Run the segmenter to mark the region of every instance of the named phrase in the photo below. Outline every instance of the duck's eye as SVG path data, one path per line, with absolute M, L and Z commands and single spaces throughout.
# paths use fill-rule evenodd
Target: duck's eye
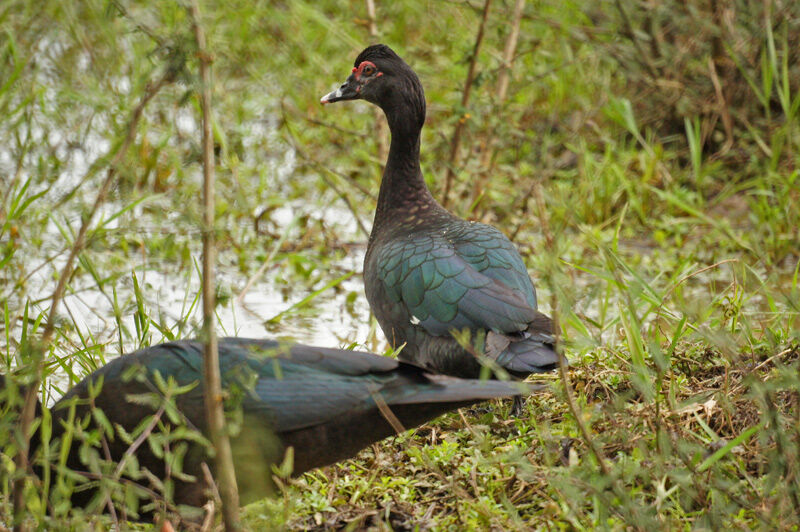
M 367 64 L 363 66 L 362 70 L 362 74 L 366 76 L 370 76 L 374 74 L 376 70 L 374 66 L 370 64 Z

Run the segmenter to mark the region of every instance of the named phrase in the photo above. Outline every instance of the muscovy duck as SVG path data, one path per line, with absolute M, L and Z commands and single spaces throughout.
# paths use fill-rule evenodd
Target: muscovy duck
M 375 354 L 243 338 L 219 339 L 220 364 L 227 411 L 239 413 L 239 428 L 231 443 L 242 504 L 265 497 L 274 491 L 272 466 L 282 462 L 286 448 L 294 448 L 293 475 L 354 456 L 361 449 L 401 430 L 413 428 L 446 412 L 487 399 L 529 393 L 533 388 L 510 382 L 467 380 L 428 374 L 423 368 Z M 158 490 L 156 484 L 169 476 L 174 483 L 173 502 L 199 508 L 209 499 L 209 487 L 201 463 L 214 464 L 207 454 L 208 448 L 189 435 L 186 426 L 207 435 L 202 386 L 203 346 L 199 341 L 177 341 L 154 346 L 114 359 L 72 387 L 50 410 L 52 416 L 51 459 L 57 465 L 61 439 L 71 441 L 65 464 L 71 470 L 81 472 L 70 477 L 89 479 L 86 485 L 77 484 L 71 501 L 92 511 L 106 511 L 107 501 L 96 486 L 106 484 L 99 478 L 116 470 L 140 498 L 151 499 Z M 187 435 L 169 443 L 171 450 L 180 454 L 180 446 L 187 445 L 179 475 L 175 464 L 164 458 L 165 434 L 176 434 L 181 430 Z M 149 440 L 133 444 L 163 407 Z M 163 398 L 169 381 L 184 388 L 169 401 Z M 70 419 L 80 420 L 81 429 L 70 429 Z M 95 448 L 94 454 L 81 448 L 89 443 Z M 146 468 L 152 476 L 138 474 L 138 468 Z M 140 519 L 149 517 L 152 511 L 139 512 Z M 32 447 L 38 447 L 39 439 L 35 436 Z M 117 469 L 123 460 L 128 464 Z
M 398 358 L 419 364 L 433 371 L 465 378 L 475 378 L 481 373 L 480 353 L 517 378 L 558 368 L 559 358 L 553 346 L 554 339 L 551 319 L 538 311 L 535 289 L 517 249 L 501 232 L 491 226 L 461 219 L 448 212 L 434 199 L 426 185 L 420 167 L 420 133 L 425 120 L 426 106 L 423 88 L 415 72 L 387 45 L 371 45 L 359 54 L 350 75 L 339 88 L 322 97 L 321 104 L 362 99 L 379 106 L 385 113 L 391 133 L 391 145 L 380 188 L 375 215 L 364 264 L 365 291 L 370 305 L 389 343 L 395 348 L 403 347 Z M 454 337 L 453 331 L 470 330 L 471 344 L 466 347 Z

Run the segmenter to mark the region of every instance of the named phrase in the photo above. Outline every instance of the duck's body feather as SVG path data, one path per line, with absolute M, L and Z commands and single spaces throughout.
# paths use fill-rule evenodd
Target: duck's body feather
M 353 456 L 361 449 L 404 428 L 413 428 L 449 410 L 490 398 L 516 395 L 521 391 L 517 384 L 506 382 L 464 380 L 428 374 L 423 368 L 390 358 L 364 353 L 253 339 L 225 338 L 219 340 L 222 386 L 227 398 L 226 407 L 238 426 L 231 441 L 241 501 L 245 504 L 273 492 L 273 465 L 280 464 L 288 447 L 294 448 L 294 475 Z M 170 477 L 174 483 L 174 502 L 199 508 L 208 500 L 208 487 L 202 467 L 204 461 L 214 470 L 207 447 L 188 434 L 169 444 L 172 450 L 188 445 L 181 464 L 165 461 L 158 433 L 175 434 L 187 427 L 207 436 L 202 378 L 203 346 L 199 341 L 176 341 L 147 348 L 115 359 L 78 383 L 52 407 L 51 456 L 60 456 L 60 447 L 68 433 L 71 441 L 65 465 L 91 481 L 74 492 L 72 503 L 103 512 L 106 502 L 97 488 L 96 476 L 114 469 L 102 465 L 107 459 L 113 464 L 135 457 L 136 463 L 162 481 Z M 164 406 L 153 440 L 133 449 L 131 442 Z M 146 476 L 130 477 L 126 468 L 122 476 L 151 490 L 156 489 Z M 177 386 L 185 388 L 169 402 L 164 399 L 164 392 Z M 80 431 L 66 430 L 72 417 L 83 422 Z M 95 440 L 93 453 L 81 448 L 84 440 Z M 107 419 L 113 429 L 110 433 L 102 420 Z M 100 440 L 91 434 L 104 434 Z

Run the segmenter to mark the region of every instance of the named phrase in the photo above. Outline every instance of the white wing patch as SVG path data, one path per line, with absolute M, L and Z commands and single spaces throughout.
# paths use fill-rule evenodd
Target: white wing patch
M 412 325 L 416 325 L 420 323 L 420 319 L 413 315 L 412 314 L 410 321 L 410 322 Z

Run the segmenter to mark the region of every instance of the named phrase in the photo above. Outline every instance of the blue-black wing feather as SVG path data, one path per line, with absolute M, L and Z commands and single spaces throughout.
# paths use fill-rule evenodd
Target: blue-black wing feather
M 382 248 L 377 259 L 380 279 L 390 300 L 405 306 L 411 319 L 419 324 L 430 334 L 438 336 L 445 335 L 455 328 L 483 329 L 506 333 L 524 331 L 535 317 L 536 300 L 535 291 L 521 259 L 511 243 L 497 231 L 486 225 L 464 223 L 462 227 L 439 234 L 432 233 L 416 234 L 386 244 Z

